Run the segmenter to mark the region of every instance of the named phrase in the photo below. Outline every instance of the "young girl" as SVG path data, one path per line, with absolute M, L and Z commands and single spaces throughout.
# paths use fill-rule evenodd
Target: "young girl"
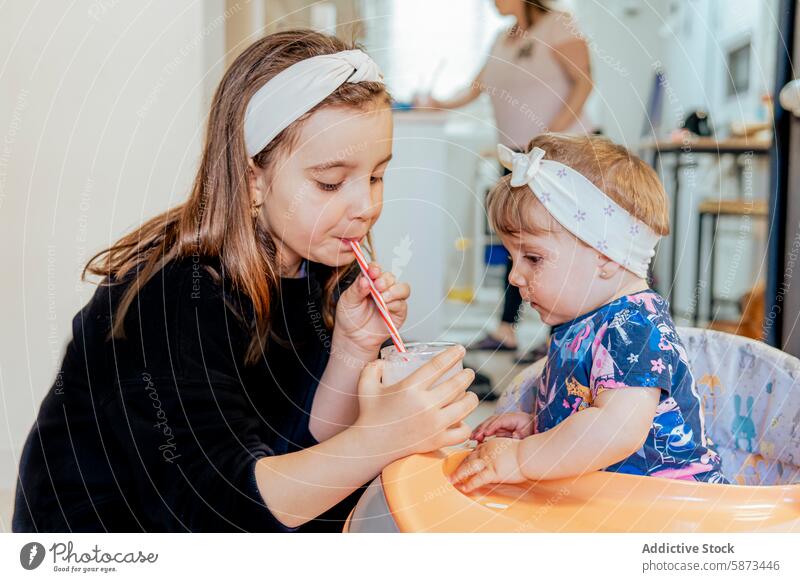
M 73 335 L 55 383 L 45 399 L 22 454 L 13 528 L 17 531 L 289 531 L 312 520 L 309 529 L 340 529 L 360 487 L 396 458 L 464 441 L 471 432 L 461 420 L 477 405 L 477 398 L 465 391 L 472 378 L 471 370 L 430 388 L 464 353 L 453 348 L 401 384 L 383 387 L 377 351 L 389 334 L 371 302 L 367 281 L 358 271 L 348 240 L 366 240 L 381 211 L 382 178 L 392 152 L 392 122 L 388 95 L 376 64 L 365 54 L 331 37 L 309 31 L 290 31 L 266 37 L 243 51 L 226 73 L 213 99 L 202 160 L 188 201 L 151 220 L 93 259 L 86 271 L 105 278 L 92 299 L 73 320 Z M 372 264 L 370 272 L 398 327 L 404 321 L 409 288 Z
M 514 153 L 499 145 L 500 161 L 513 172 L 489 193 L 488 214 L 507 249 L 512 249 L 513 267 L 508 280 L 553 329 L 546 364 L 537 384 L 521 387 L 532 392 L 533 410 L 496 415 L 481 424 L 472 435 L 480 443 L 450 477 L 464 492 L 492 483 L 564 478 L 599 469 L 634 474 L 722 483 L 719 458 L 706 435 L 702 408 L 684 348 L 676 332 L 665 300 L 647 286 L 647 271 L 657 240 L 669 232 L 666 196 L 654 171 L 624 148 L 599 137 L 584 138 L 550 135 L 534 138 L 527 154 Z

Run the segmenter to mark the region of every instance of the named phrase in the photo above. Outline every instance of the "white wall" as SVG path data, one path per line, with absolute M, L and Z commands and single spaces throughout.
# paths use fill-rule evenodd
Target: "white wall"
M 664 128 L 677 127 L 690 112 L 698 108 L 706 108 L 719 135 L 726 135 L 731 122 L 750 122 L 763 120 L 760 96 L 772 90 L 776 49 L 776 0 L 684 0 L 672 3 L 679 9 L 670 14 L 661 30 L 663 46 L 661 58 L 666 77 L 663 119 Z M 678 274 L 673 301 L 677 314 L 691 310 L 695 289 L 697 206 L 705 198 L 766 198 L 768 185 L 768 165 L 765 159 L 753 160 L 747 167 L 749 176 L 741 193 L 733 158 L 729 156 L 719 159 L 712 156 L 694 156 L 698 165 L 683 172 L 677 219 L 672 227 L 678 238 Z M 728 220 L 721 224 L 717 242 L 717 296 L 737 299 L 756 282 L 764 251 L 763 230 L 753 221 L 753 232 L 742 230 L 744 223 Z M 726 55 L 729 47 L 747 38 L 752 40 L 750 89 L 734 98 L 726 95 L 727 69 Z M 669 192 L 673 190 L 671 158 L 665 162 L 667 174 L 665 181 Z M 667 279 L 667 260 L 661 260 L 656 271 Z M 668 251 L 658 258 L 669 259 Z
M 662 1 L 636 3 L 636 10 L 626 10 L 632 2 L 614 1 L 601 3 L 594 0 L 573 0 L 574 13 L 590 50 L 595 90 L 587 106 L 594 122 L 610 138 L 629 147 L 635 148 L 638 144 L 647 112 L 647 106 L 655 72 L 654 63 L 663 58 L 664 49 L 662 37 L 657 32 L 663 23 L 666 2 Z
M 674 125 L 682 121 L 681 115 L 699 107 L 707 108 L 713 116 L 712 120 L 721 130 L 731 121 L 755 121 L 762 113 L 759 106 L 761 94 L 772 90 L 777 36 L 777 0 L 694 0 L 679 3 L 680 8 L 666 23 L 660 33 L 664 42 L 663 60 L 668 82 L 675 96 L 675 103 L 666 107 L 667 119 L 671 119 Z M 729 48 L 750 38 L 753 46 L 750 65 L 751 75 L 750 89 L 744 94 L 731 98 L 725 94 L 727 71 L 726 55 Z
M 144 219 L 184 198 L 196 169 L 209 96 L 219 78 L 224 55 L 225 2 L 220 0 L 137 3 L 114 0 L 82 0 L 71 3 L 5 3 L 0 25 L 0 264 L 4 265 L 0 290 L 0 488 L 11 487 L 15 476 L 15 459 L 43 397 L 51 384 L 71 330 L 71 319 L 94 288 L 79 282 L 79 273 L 88 258 Z
M 573 0 L 573 8 L 589 44 L 596 87 L 588 108 L 596 123 L 613 139 L 636 150 L 639 143 L 656 68 L 662 68 L 666 78 L 663 100 L 661 135 L 679 126 L 690 112 L 699 108 L 708 110 L 719 135 L 725 135 L 731 122 L 766 121 L 760 96 L 772 90 L 776 49 L 777 0 L 657 0 L 645 3 L 628 0 Z M 740 187 L 736 170 L 730 157 L 719 159 L 697 156 L 698 166 L 683 174 L 677 221 L 672 226 L 678 237 L 678 275 L 673 302 L 679 314 L 691 309 L 694 293 L 696 259 L 697 204 L 703 199 L 711 197 L 735 198 Z M 754 222 L 752 234 L 733 220 L 720 225 L 720 236 L 717 241 L 717 296 L 735 299 L 754 285 L 758 275 L 758 267 L 763 261 L 763 234 Z M 749 38 L 752 43 L 750 89 L 734 98 L 727 95 L 727 50 Z M 743 197 L 764 198 L 767 194 L 769 170 L 765 159 L 749 163 Z M 655 271 L 667 288 L 670 283 L 669 252 L 672 243 L 668 240 L 661 244 Z M 666 172 L 664 179 L 669 193 L 673 189 L 671 164 L 673 157 L 664 160 Z
M 458 0 L 458 7 L 453 0 L 360 0 L 364 22 L 364 44 L 366 49 L 381 67 L 390 90 L 396 100 L 409 101 L 415 92 L 425 93 L 429 91 L 439 98 L 447 98 L 469 85 L 483 66 L 498 30 L 508 25 L 508 19 L 500 17 L 492 3 L 486 0 Z

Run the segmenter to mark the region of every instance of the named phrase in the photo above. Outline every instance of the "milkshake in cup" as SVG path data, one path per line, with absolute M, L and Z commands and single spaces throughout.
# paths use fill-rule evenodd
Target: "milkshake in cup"
M 451 347 L 458 345 L 450 342 L 414 342 L 405 344 L 407 352 L 399 352 L 395 346 L 384 347 L 381 351 L 381 359 L 385 361 L 383 376 L 383 385 L 390 385 L 395 384 L 403 379 L 442 352 Z M 460 360 L 436 383 L 440 383 L 452 377 L 464 368 Z

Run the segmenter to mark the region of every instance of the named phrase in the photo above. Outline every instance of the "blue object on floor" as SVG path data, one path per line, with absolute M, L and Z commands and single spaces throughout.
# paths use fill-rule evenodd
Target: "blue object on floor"
M 502 244 L 485 245 L 485 265 L 505 265 L 508 258 L 508 252 Z

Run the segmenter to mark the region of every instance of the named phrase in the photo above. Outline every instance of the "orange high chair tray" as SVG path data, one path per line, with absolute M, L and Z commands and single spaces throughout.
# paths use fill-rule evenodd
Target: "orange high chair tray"
M 410 456 L 386 467 L 377 482 L 377 488 L 382 485 L 386 503 L 397 531 L 408 532 L 800 532 L 800 485 L 768 486 L 746 486 L 713 484 L 602 472 L 596 472 L 576 478 L 511 485 L 493 485 L 465 495 L 451 485 L 447 477 L 470 451 L 459 450 Z

